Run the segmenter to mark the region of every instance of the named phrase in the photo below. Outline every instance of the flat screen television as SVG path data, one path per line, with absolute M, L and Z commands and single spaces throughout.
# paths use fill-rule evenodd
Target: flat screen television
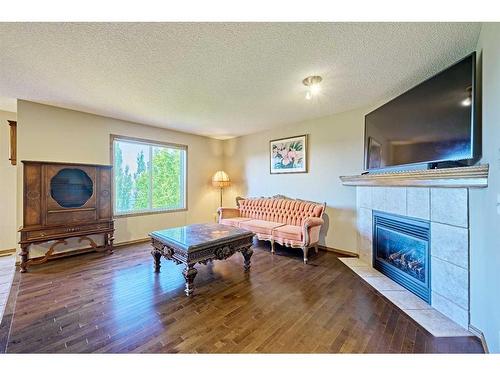
M 366 115 L 365 120 L 365 151 L 364 170 L 371 171 L 398 168 L 417 165 L 422 167 L 433 168 L 445 166 L 471 165 L 481 158 L 481 125 L 477 115 L 476 84 L 475 74 L 476 68 L 476 54 L 472 53 L 458 62 Z

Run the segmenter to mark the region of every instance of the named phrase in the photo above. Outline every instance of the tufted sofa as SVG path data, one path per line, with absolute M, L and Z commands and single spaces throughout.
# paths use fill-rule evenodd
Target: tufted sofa
M 279 196 L 270 198 L 237 198 L 237 208 L 220 207 L 218 211 L 219 223 L 249 230 L 255 233 L 258 239 L 271 241 L 271 250 L 274 254 L 274 246 L 275 242 L 285 246 L 303 249 L 304 263 L 308 262 L 308 249 L 313 246 L 317 254 L 318 249 L 320 227 L 324 222 L 322 216 L 325 209 L 325 204 L 287 198 Z

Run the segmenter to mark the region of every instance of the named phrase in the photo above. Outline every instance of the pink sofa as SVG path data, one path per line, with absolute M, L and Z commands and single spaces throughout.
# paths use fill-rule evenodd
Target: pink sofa
M 259 240 L 266 240 L 271 242 L 271 250 L 274 254 L 274 243 L 276 242 L 282 245 L 303 250 L 305 264 L 308 259 L 308 249 L 313 246 L 317 254 L 318 249 L 319 235 L 321 226 L 324 222 L 322 216 L 325 209 L 325 204 L 279 197 L 270 198 L 237 198 L 237 208 L 230 208 L 222 207 L 218 208 L 219 223 L 249 230 L 255 233 Z

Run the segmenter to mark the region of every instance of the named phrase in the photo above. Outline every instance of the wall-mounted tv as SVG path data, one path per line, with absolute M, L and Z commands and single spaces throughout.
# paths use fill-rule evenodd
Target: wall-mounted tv
M 443 166 L 470 165 L 481 158 L 481 125 L 477 115 L 476 64 L 476 54 L 472 53 L 452 66 L 421 83 L 365 116 L 365 170 L 371 171 L 411 165 L 420 165 L 433 168 Z

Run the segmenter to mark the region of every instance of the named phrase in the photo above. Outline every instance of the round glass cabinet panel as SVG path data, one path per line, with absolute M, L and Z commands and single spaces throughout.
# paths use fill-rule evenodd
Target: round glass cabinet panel
M 93 194 L 93 184 L 91 179 L 82 169 L 66 168 L 61 170 L 52 178 L 50 183 L 51 197 L 61 206 L 65 208 L 75 208 L 83 206 Z

